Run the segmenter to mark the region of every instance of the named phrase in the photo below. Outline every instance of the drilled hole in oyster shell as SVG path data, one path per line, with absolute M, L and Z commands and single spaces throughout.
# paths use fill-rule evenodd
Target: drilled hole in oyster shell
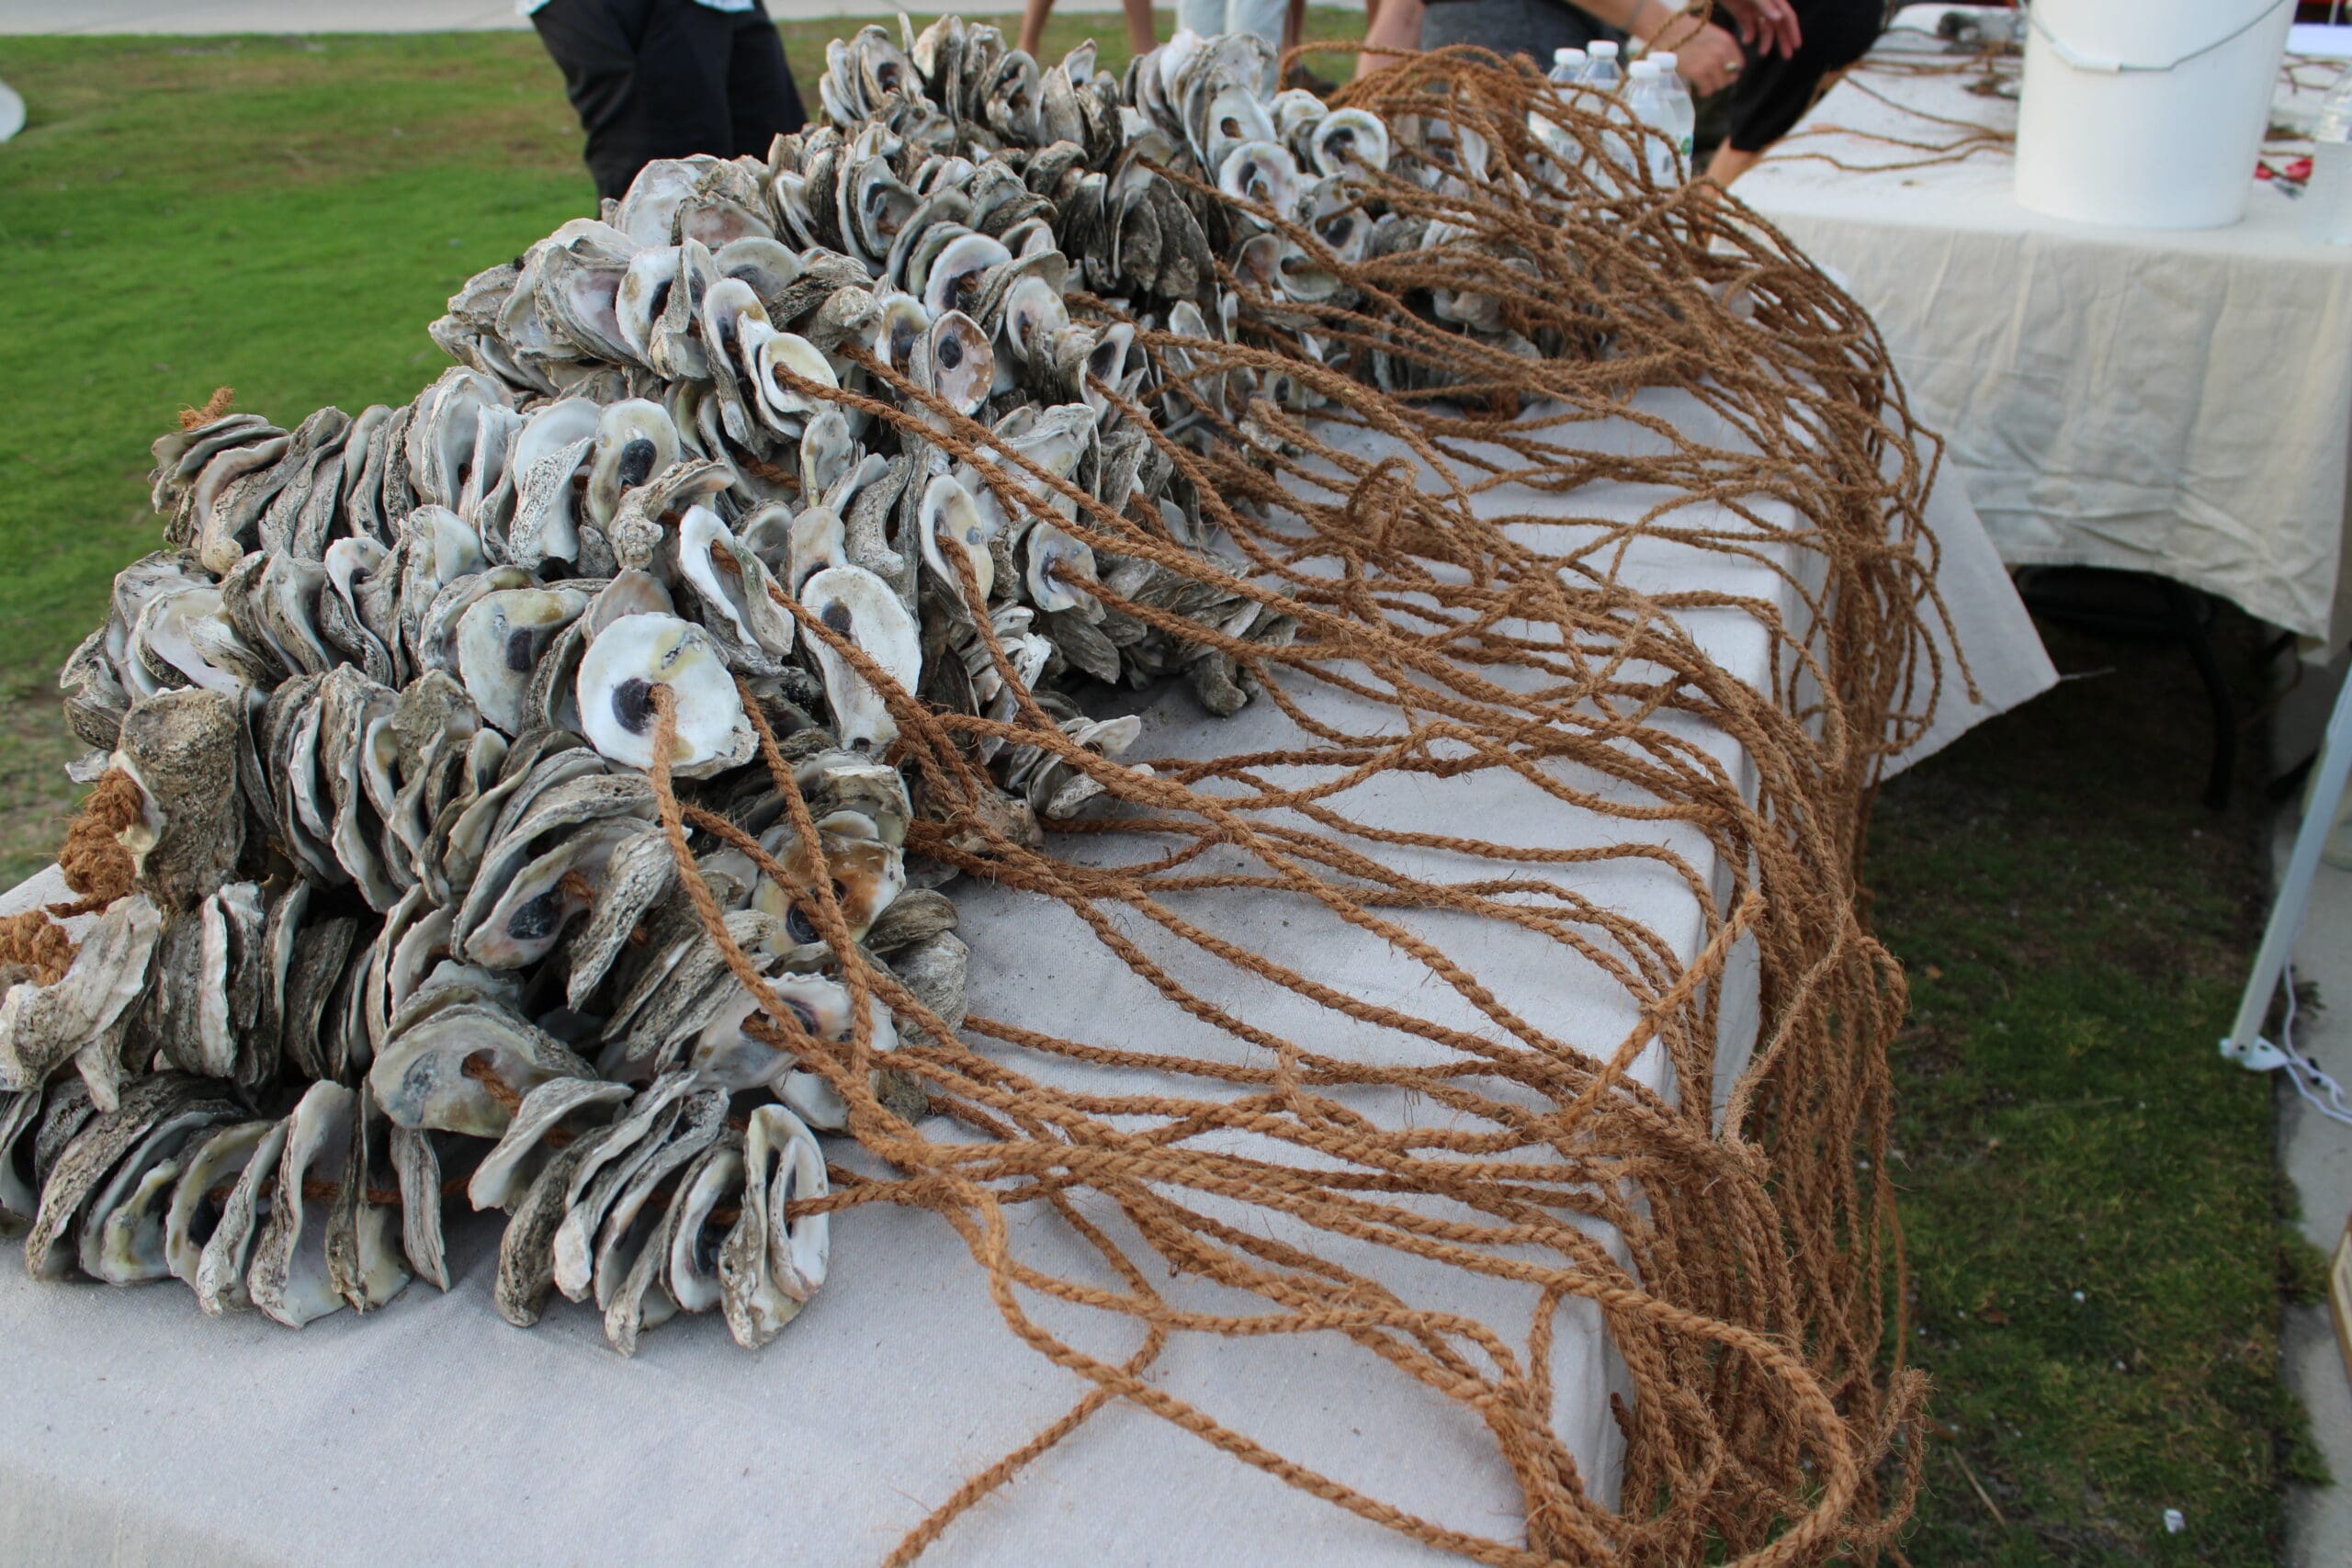
M 606 627 L 583 655 L 576 692 L 586 736 L 601 754 L 637 768 L 651 768 L 656 718 L 652 688 L 667 686 L 675 704 L 676 749 L 672 766 L 681 776 L 703 776 L 750 760 L 754 739 L 722 651 L 705 629 L 671 615 L 645 613 L 623 617 Z
M 962 595 L 962 575 L 943 552 L 949 549 L 961 550 L 977 579 L 977 591 L 984 601 L 993 585 L 994 563 L 988 544 L 995 530 L 975 496 L 951 476 L 940 475 L 929 483 L 922 498 L 918 518 L 920 537 L 924 561 L 939 576 L 950 595 Z
M 799 601 L 823 626 L 853 644 L 905 693 L 911 694 L 920 686 L 922 649 L 919 629 L 893 590 L 878 577 L 853 565 L 816 571 L 800 589 Z M 820 666 L 838 739 L 853 749 L 880 750 L 896 739 L 897 726 L 881 694 L 823 638 L 811 638 L 811 648 Z
M 994 372 L 993 356 L 986 336 L 977 321 L 958 309 L 942 314 L 930 329 L 928 359 L 933 390 L 960 414 L 976 412 L 989 393 Z

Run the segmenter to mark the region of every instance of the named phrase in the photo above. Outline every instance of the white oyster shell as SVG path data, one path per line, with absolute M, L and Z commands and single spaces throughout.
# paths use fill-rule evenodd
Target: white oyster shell
M 747 1349 L 765 1343 L 795 1317 L 823 1282 L 829 1259 L 829 1215 L 817 1213 L 788 1221 L 786 1207 L 796 1199 L 822 1197 L 830 1190 L 824 1160 L 813 1134 L 798 1117 L 781 1105 L 766 1105 L 752 1112 L 744 1150 L 745 1178 L 741 1213 L 720 1250 L 718 1263 L 724 1313 L 731 1334 Z
M 674 616 L 643 612 L 622 617 L 603 630 L 582 657 L 576 692 L 586 736 L 601 755 L 633 767 L 651 769 L 656 722 L 652 687 L 667 686 L 675 704 L 676 737 L 673 771 L 685 777 L 705 776 L 749 761 L 755 740 L 725 657 L 708 631 Z
M 903 691 L 910 695 L 919 686 L 922 670 L 921 633 L 888 582 L 856 566 L 830 567 L 812 575 L 800 590 L 800 602 L 823 626 L 854 644 Z M 822 638 L 813 640 L 838 738 L 852 749 L 880 750 L 897 738 L 897 725 L 881 693 Z

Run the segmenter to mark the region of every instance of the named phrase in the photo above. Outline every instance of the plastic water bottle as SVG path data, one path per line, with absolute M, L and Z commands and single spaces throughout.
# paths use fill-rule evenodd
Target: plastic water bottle
M 1537 142 L 1550 156 L 1550 160 L 1563 174 L 1582 165 L 1586 155 L 1580 142 L 1560 125 L 1539 111 L 1531 108 L 1527 116 L 1529 130 Z M 1588 61 L 1584 51 L 1572 46 L 1556 48 L 1547 79 L 1553 85 L 1570 89 L 1563 96 L 1573 100 L 1579 95 L 1577 85 Z
M 1602 95 L 1613 96 L 1623 86 L 1626 77 L 1619 62 L 1619 47 L 1614 41 L 1596 40 L 1589 45 L 1588 61 L 1579 80 L 1580 84 Z
M 1654 51 L 1646 57 L 1659 67 L 1659 88 L 1668 111 L 1668 129 L 1686 173 L 1692 170 L 1696 118 L 1695 105 L 1687 85 L 1679 73 L 1678 56 L 1672 51 Z
M 1651 184 L 1661 188 L 1671 188 L 1679 182 L 1679 173 L 1671 146 L 1674 134 L 1670 111 L 1660 79 L 1660 68 L 1655 61 L 1645 59 L 1633 64 L 1624 97 L 1626 109 L 1638 124 L 1660 135 L 1639 137 L 1637 146 L 1640 159 L 1646 164 Z
M 2322 104 L 2313 129 L 2312 167 L 2303 197 L 2305 232 L 2310 239 L 2324 243 L 2352 244 L 2352 68 L 2347 68 L 2328 91 Z

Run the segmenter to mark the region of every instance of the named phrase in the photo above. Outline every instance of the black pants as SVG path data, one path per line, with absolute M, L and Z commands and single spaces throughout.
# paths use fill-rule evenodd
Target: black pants
M 1761 152 L 1790 130 L 1811 104 L 1826 74 L 1859 61 L 1880 35 L 1885 14 L 1884 0 L 1792 0 L 1804 41 L 1790 57 L 1760 55 L 1752 46 L 1747 51 L 1744 70 L 1724 95 L 1730 99 L 1727 143 L 1739 152 Z
M 1540 72 L 1549 73 L 1556 48 L 1585 48 L 1597 39 L 1622 41 L 1624 35 L 1562 0 L 1432 0 L 1424 9 L 1420 45 L 1424 49 L 1473 44 L 1505 57 L 1526 54 Z
M 543 43 L 564 74 L 567 95 L 586 132 L 584 157 L 601 197 L 618 198 L 648 161 L 695 154 L 765 156 L 774 135 L 801 130 L 807 120 L 775 26 L 760 5 L 742 13 L 722 13 L 691 0 L 549 0 L 532 17 Z

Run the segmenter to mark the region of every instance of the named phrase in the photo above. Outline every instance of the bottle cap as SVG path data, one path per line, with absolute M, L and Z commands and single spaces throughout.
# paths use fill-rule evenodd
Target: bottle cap
M 1597 40 L 1589 45 L 1589 53 L 1592 59 L 1615 59 L 1620 51 L 1620 47 L 1616 42 L 1609 40 Z
M 1679 64 L 1679 56 L 1672 50 L 1648 52 L 1646 58 L 1657 64 L 1662 76 L 1675 73 Z
M 1580 62 L 1587 58 L 1586 52 L 1583 49 L 1573 46 L 1562 46 L 1555 49 L 1554 55 L 1555 65 Z
M 1635 81 L 1645 81 L 1656 78 L 1659 73 L 1659 68 L 1655 61 L 1644 58 L 1632 63 L 1628 71 L 1629 78 Z

